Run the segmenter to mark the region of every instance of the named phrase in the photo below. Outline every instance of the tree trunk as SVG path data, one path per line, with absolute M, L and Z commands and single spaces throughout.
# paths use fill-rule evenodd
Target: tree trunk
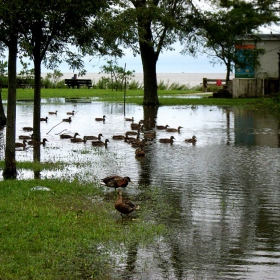
M 154 106 L 160 105 L 159 104 L 157 90 L 157 82 L 156 65 L 158 56 L 157 55 L 154 50 L 152 46 L 145 42 L 140 42 L 140 49 L 143 68 L 144 82 L 144 94 L 143 105 Z
M 5 126 L 7 121 L 4 110 L 2 99 L 2 86 L 0 89 L 0 126 Z
M 33 123 L 33 134 L 34 140 L 39 144 L 34 144 L 33 151 L 33 158 L 34 162 L 40 162 L 40 147 L 41 145 L 39 143 L 41 139 L 40 125 L 41 109 L 41 62 L 40 49 L 35 47 L 34 54 L 34 71 L 35 75 L 34 80 L 34 102 Z
M 3 171 L 3 175 L 4 179 L 16 179 L 17 173 L 16 167 L 15 152 L 15 138 L 16 116 L 16 74 L 17 52 L 17 35 L 12 34 L 9 45 L 8 70 L 8 92 L 7 115 L 6 139 L 5 160 L 5 166 Z

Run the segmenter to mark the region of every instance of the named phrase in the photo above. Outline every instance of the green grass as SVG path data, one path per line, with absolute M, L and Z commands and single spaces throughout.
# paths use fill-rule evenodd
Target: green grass
M 117 193 L 113 190 L 104 195 L 103 188 L 87 183 L 81 184 L 76 180 L 70 182 L 55 180 L 39 180 L 17 181 L 1 181 L 0 196 L 0 213 L 1 217 L 0 270 L 1 279 L 51 279 L 114 279 L 113 270 L 115 260 L 109 254 L 126 253 L 127 247 L 135 243 L 144 246 L 153 241 L 155 237 L 164 233 L 164 227 L 150 222 L 150 218 L 146 216 L 145 206 L 139 210 L 135 220 L 121 218 L 114 208 L 114 203 Z M 35 186 L 46 186 L 52 191 L 35 191 L 31 189 Z
M 203 98 L 182 98 L 182 95 L 186 97 L 195 93 L 202 94 L 197 90 L 158 90 L 158 96 L 160 104 L 168 106 L 175 105 L 187 105 L 230 106 L 254 106 L 261 102 L 266 103 L 265 99 L 255 98 L 238 98 L 234 99 L 220 98 L 208 98 L 209 95 L 203 96 Z M 83 88 L 79 89 L 41 89 L 41 98 L 47 99 L 50 98 L 98 98 L 97 101 L 104 102 L 104 101 L 109 102 L 124 103 L 124 92 L 100 89 L 92 89 Z M 143 90 L 127 90 L 125 96 L 125 102 L 133 104 L 137 104 L 141 105 L 143 101 Z M 17 100 L 33 100 L 33 89 L 17 89 Z M 3 89 L 2 94 L 2 100 L 7 100 L 7 89 Z

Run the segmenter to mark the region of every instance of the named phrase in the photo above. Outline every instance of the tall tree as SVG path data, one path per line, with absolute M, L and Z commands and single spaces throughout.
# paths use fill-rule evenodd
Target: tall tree
M 18 38 L 19 30 L 23 28 L 23 24 L 25 15 L 23 12 L 23 7 L 24 3 L 20 1 L 15 0 L 13 1 L 1 1 L 0 10 L 0 41 L 4 43 L 7 47 L 9 51 L 8 58 L 8 92 L 7 115 L 6 140 L 5 155 L 5 166 L 3 170 L 3 177 L 6 179 L 15 179 L 17 175 L 16 172 L 15 147 L 15 138 L 16 116 L 16 72 L 17 50 Z
M 33 60 L 34 64 L 34 94 L 33 135 L 35 143 L 39 143 L 41 134 L 40 130 L 41 98 L 41 66 L 42 62 L 49 63 L 49 66 L 54 66 L 61 61 L 62 53 L 66 53 L 70 55 L 69 43 L 78 47 L 88 27 L 88 24 L 96 14 L 107 7 L 107 1 L 103 0 L 95 1 L 64 0 L 60 1 L 52 0 L 45 0 L 39 1 L 27 0 L 25 3 L 25 9 L 31 11 L 30 20 L 25 23 L 28 28 L 28 32 L 22 34 L 22 39 L 19 43 L 23 52 Z M 40 161 L 40 144 L 34 144 L 33 157 L 34 161 Z M 80 58 L 72 54 L 72 60 L 68 60 L 75 67 L 82 67 L 81 59 L 77 60 L 73 59 L 74 56 Z
M 195 29 L 195 36 L 191 37 L 186 36 L 181 40 L 185 42 L 185 52 L 192 52 L 193 53 L 202 52 L 207 54 L 213 64 L 217 63 L 224 64 L 226 68 L 226 81 L 228 82 L 232 71 L 235 64 L 242 64 L 235 55 L 235 45 L 240 44 L 240 38 L 255 33 L 258 28 L 263 25 L 278 20 L 271 9 L 264 10 L 255 4 L 242 1 L 223 1 L 222 3 L 223 7 L 217 6 L 217 9 L 207 10 L 202 10 L 199 6 L 192 5 L 193 13 L 189 14 L 188 17 L 189 21 Z M 251 59 L 251 64 L 256 66 L 258 54 L 264 51 L 256 49 L 248 53 L 248 59 Z M 254 40 L 258 40 L 257 35 Z
M 172 44 L 176 42 L 179 36 L 180 22 L 184 20 L 189 8 L 189 1 L 181 0 L 132 0 L 128 1 L 124 0 L 120 0 L 115 10 L 111 10 L 112 14 L 107 18 L 107 22 L 111 20 L 112 23 L 111 30 L 114 30 L 114 36 L 118 36 L 121 42 L 126 48 L 130 47 L 134 51 L 135 55 L 140 54 L 142 62 L 144 79 L 144 92 L 143 105 L 159 105 L 157 90 L 157 74 L 156 67 L 160 53 L 166 49 L 172 49 Z

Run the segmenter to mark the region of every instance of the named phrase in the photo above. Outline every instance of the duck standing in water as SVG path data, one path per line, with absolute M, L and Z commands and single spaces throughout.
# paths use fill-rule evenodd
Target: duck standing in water
M 95 118 L 95 121 L 101 121 L 105 122 L 105 120 L 106 116 L 104 114 L 102 118 Z
M 193 137 L 189 139 L 185 139 L 185 142 L 189 143 L 193 143 L 193 144 L 197 142 L 197 140 L 196 136 L 191 136 Z
M 15 143 L 15 148 L 21 148 L 25 149 L 26 147 L 27 140 L 25 139 L 24 138 L 22 143 L 18 142 Z
M 77 135 L 78 137 L 79 133 L 76 132 L 73 136 L 68 134 L 61 134 L 60 137 L 62 139 L 67 139 L 76 138 Z
M 184 127 L 180 126 L 177 128 L 167 128 L 166 131 L 169 132 L 176 132 L 180 133 L 180 129 Z
M 70 117 L 66 119 L 62 119 L 62 122 L 69 122 L 69 124 L 72 120 L 72 118 Z
M 127 187 L 128 183 L 133 183 L 130 178 L 131 177 L 125 176 L 127 177 L 123 177 L 116 175 L 113 175 L 106 177 L 102 179 L 102 181 L 107 187 L 111 187 L 116 189 L 115 190 L 120 187 Z
M 122 193 L 119 189 L 118 192 L 118 197 L 115 203 L 115 209 L 120 212 L 123 217 L 123 215 L 127 215 L 134 211 L 134 210 L 139 209 L 139 206 L 132 202 L 132 201 L 123 198 Z
M 105 142 L 101 141 L 102 140 L 93 141 L 91 142 L 93 146 L 105 146 L 106 149 L 108 145 L 108 142 L 111 142 L 107 139 L 106 138 Z
M 171 138 L 163 138 L 159 139 L 159 142 L 162 143 L 168 143 L 173 144 L 174 140 L 175 140 L 174 136 L 169 137 Z
M 30 145 L 35 145 L 36 144 L 45 146 L 47 144 L 45 143 L 49 141 L 45 138 L 43 138 L 42 141 L 40 141 L 32 140 L 27 143 Z

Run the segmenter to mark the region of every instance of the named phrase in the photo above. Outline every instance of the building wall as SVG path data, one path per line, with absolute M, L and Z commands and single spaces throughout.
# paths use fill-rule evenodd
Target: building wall
M 274 40 L 264 40 L 261 42 L 257 43 L 257 48 L 259 49 L 263 49 L 265 50 L 265 54 L 259 56 L 260 68 L 255 72 L 256 76 L 256 78 L 262 78 L 264 73 L 265 75 L 265 79 L 266 77 L 273 78 L 277 78 L 279 74 L 278 71 L 278 64 L 279 58 L 278 53 L 280 50 L 280 39 Z
M 261 79 L 250 79 L 243 78 L 245 79 L 240 78 L 236 78 L 232 80 L 232 96 L 233 98 L 246 97 L 262 97 L 264 96 L 263 91 L 263 80 Z

